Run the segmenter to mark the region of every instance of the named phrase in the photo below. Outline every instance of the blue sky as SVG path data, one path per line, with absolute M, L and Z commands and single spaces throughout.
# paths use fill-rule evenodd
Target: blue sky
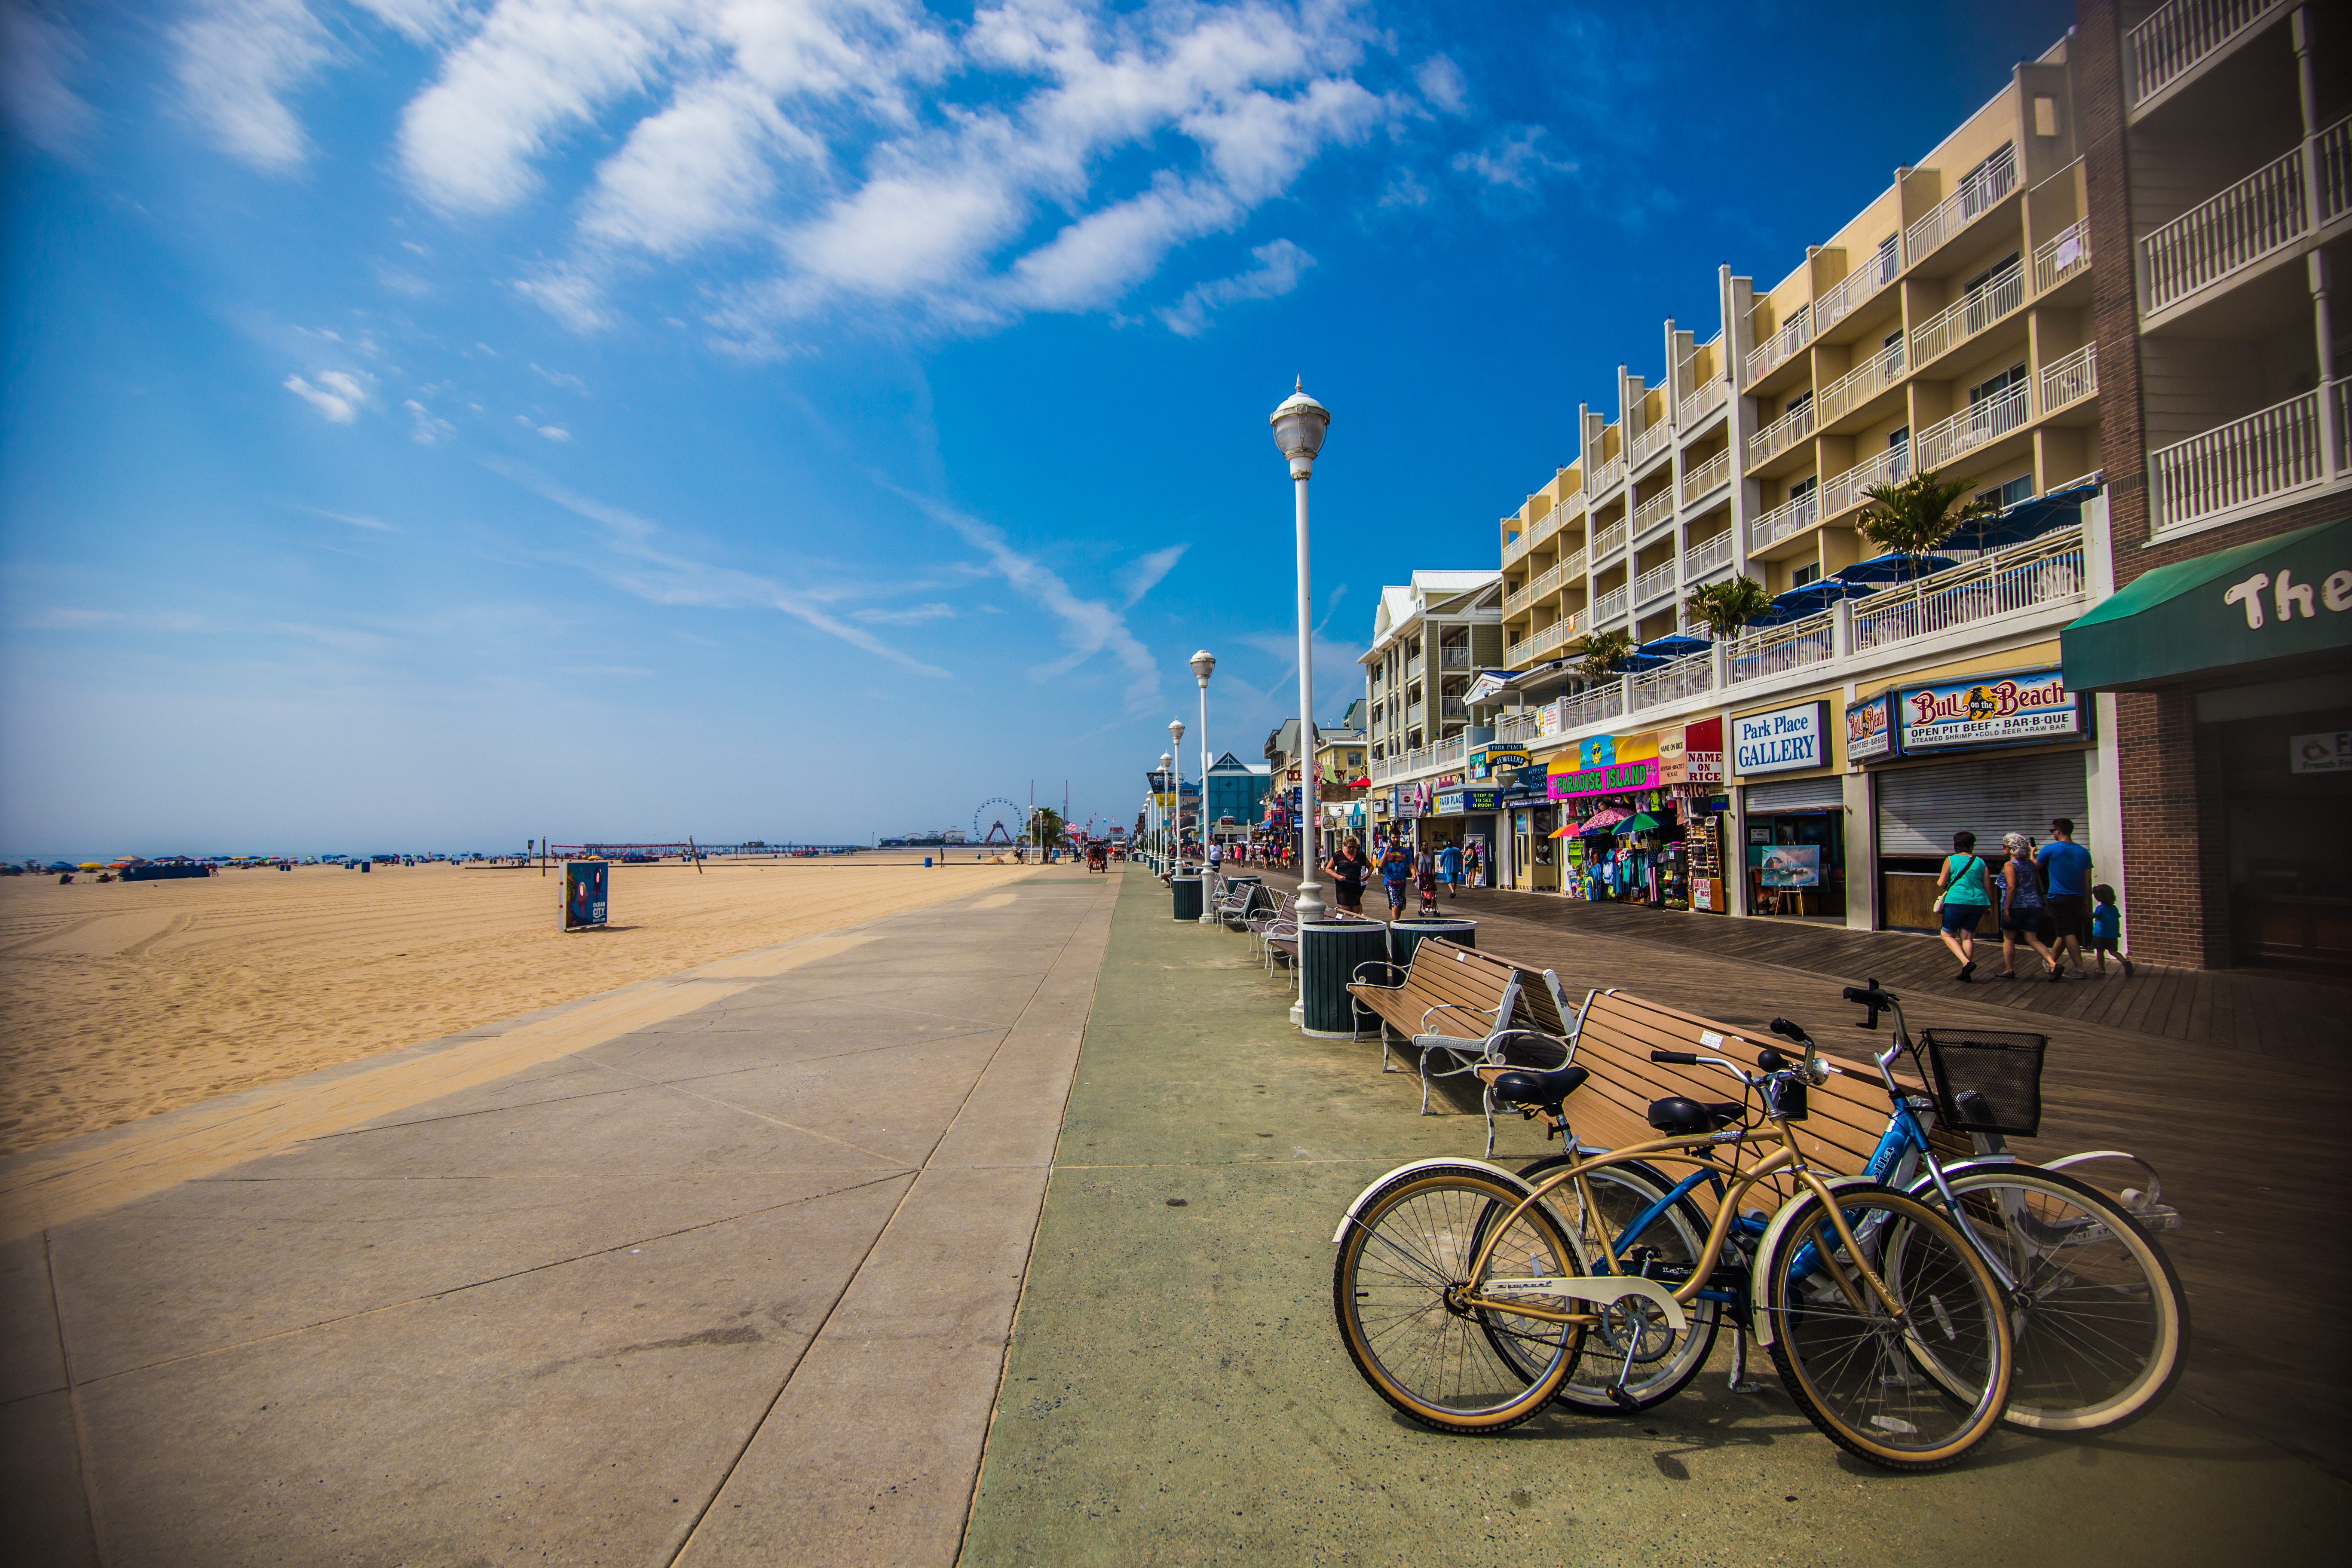
M 1631 6 L 1006 3 L 924 9 L 911 0 L 201 0 L 171 5 L 4 0 L 5 367 L 0 454 L 0 854 L 499 847 L 531 836 L 840 839 L 968 821 L 983 796 L 1070 798 L 1075 817 L 1131 816 L 1171 716 L 1195 717 L 1191 652 L 1216 651 L 1210 740 L 1251 758 L 1295 702 L 1288 483 L 1265 420 L 1298 374 L 1336 416 L 1315 489 L 1319 707 L 1329 717 L 1352 695 L 1378 586 L 1415 568 L 1492 565 L 1497 518 L 1570 453 L 1576 402 L 1608 403 L 1616 363 L 1655 375 L 1664 316 L 1712 334 L 1717 264 L 1771 281 L 2069 26 L 2053 5 Z

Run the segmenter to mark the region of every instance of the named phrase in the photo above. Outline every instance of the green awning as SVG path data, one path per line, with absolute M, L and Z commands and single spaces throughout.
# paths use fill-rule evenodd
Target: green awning
M 2297 655 L 2352 649 L 2352 517 L 2150 570 L 2063 630 L 2064 685 L 2074 692 L 2149 687 L 2209 671 Z

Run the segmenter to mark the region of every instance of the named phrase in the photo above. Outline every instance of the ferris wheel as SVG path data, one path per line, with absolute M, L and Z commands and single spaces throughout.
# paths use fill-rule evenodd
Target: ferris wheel
M 1024 836 L 1029 819 L 1029 810 L 1004 797 L 992 797 L 982 803 L 974 815 L 971 841 L 979 845 L 1017 843 Z

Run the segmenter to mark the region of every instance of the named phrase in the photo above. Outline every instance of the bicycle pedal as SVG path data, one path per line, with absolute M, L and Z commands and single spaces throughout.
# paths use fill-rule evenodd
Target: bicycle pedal
M 1641 1407 L 1637 1399 L 1622 1388 L 1612 1385 L 1608 1390 L 1609 1398 L 1621 1409 L 1630 1413 L 1638 1411 Z
M 1764 1392 L 1764 1386 L 1759 1381 L 1744 1379 L 1730 1383 L 1728 1392 L 1739 1394 L 1757 1394 Z

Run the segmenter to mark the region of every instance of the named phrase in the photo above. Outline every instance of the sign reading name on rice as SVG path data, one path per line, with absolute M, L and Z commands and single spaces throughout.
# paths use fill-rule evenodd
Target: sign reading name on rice
M 1905 752 L 1966 746 L 2058 740 L 2079 736 L 2084 732 L 2084 710 L 2079 696 L 2066 689 L 2060 669 L 2043 669 L 2000 677 L 1970 679 L 1902 689 L 1895 705 L 1900 727 L 1900 747 Z

